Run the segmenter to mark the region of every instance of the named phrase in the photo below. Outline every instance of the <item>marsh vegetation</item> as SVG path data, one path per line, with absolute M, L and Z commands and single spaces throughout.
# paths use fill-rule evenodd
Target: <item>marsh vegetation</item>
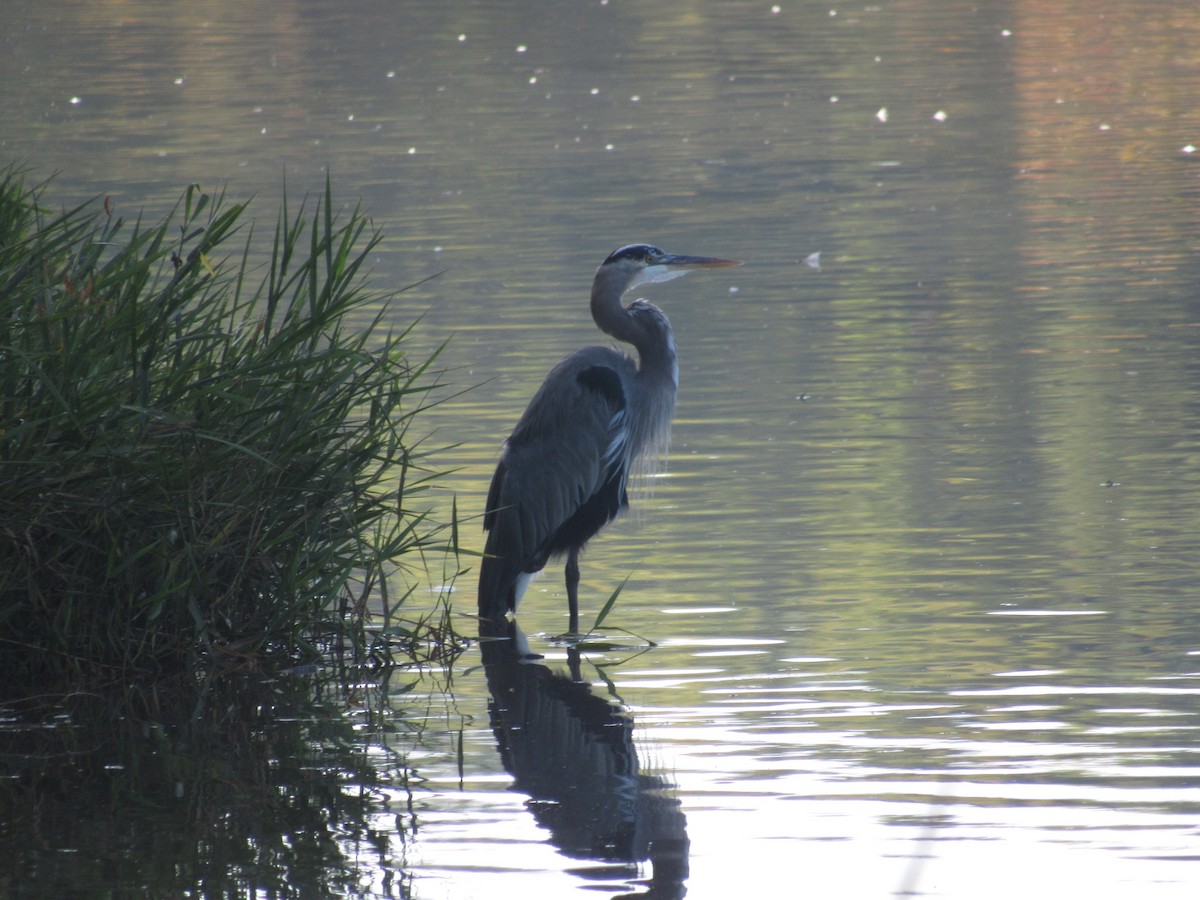
M 436 476 L 411 425 L 433 399 L 436 355 L 413 359 L 406 347 L 409 332 L 387 326 L 380 297 L 364 287 L 364 262 L 381 237 L 359 207 L 339 214 L 328 183 L 324 195 L 291 208 L 285 198 L 269 241 L 260 249 L 246 205 L 191 185 L 162 221 L 127 220 L 104 198 L 61 212 L 51 208 L 46 184 L 28 185 L 20 171 L 9 169 L 0 176 L 0 671 L 9 690 L 53 678 L 86 679 L 90 685 L 177 674 L 189 678 L 230 667 L 294 665 L 333 654 L 361 661 L 415 628 L 397 624 L 397 611 L 412 589 L 389 587 L 391 576 L 434 553 L 454 554 L 454 528 L 434 520 L 422 495 Z M 371 606 L 388 627 L 368 627 Z

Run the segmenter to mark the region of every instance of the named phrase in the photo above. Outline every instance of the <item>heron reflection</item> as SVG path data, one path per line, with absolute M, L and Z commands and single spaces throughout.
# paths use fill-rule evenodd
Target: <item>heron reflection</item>
M 529 796 L 528 805 L 538 823 L 550 832 L 552 843 L 568 857 L 612 864 L 607 873 L 591 868 L 585 874 L 627 879 L 637 876 L 638 864 L 649 860 L 652 871 L 639 897 L 681 898 L 688 871 L 688 842 L 685 817 L 673 793 L 674 785 L 659 775 L 642 773 L 633 737 L 634 721 L 625 709 L 594 692 L 581 677 L 579 650 L 569 649 L 568 672 L 556 672 L 521 652 L 524 641 L 515 622 L 504 622 L 481 633 L 483 658 L 490 696 L 489 715 L 503 764 L 514 779 L 513 789 Z

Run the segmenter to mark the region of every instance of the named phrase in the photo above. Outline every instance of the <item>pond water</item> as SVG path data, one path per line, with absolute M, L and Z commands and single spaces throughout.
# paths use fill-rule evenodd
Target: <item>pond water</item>
M 846 896 L 1192 898 L 1200 881 L 1200 294 L 1200 106 L 1200 14 L 1194 5 L 1107 0 L 823 2 L 361 2 L 6 2 L 0 12 L 0 158 L 59 174 L 49 195 L 63 202 L 106 194 L 122 212 L 161 215 L 189 182 L 250 197 L 265 227 L 281 194 L 320 190 L 327 172 L 348 206 L 360 197 L 384 235 L 372 281 L 381 290 L 443 274 L 395 300 L 398 327 L 422 315 L 413 346 L 426 353 L 446 340 L 443 403 L 425 415 L 444 478 L 436 514 L 479 517 L 500 443 L 551 364 L 598 337 L 585 306 L 592 271 L 612 248 L 637 239 L 677 252 L 737 257 L 747 264 L 643 290 L 671 316 L 681 353 L 681 388 L 669 465 L 630 515 L 592 543 L 583 562 L 583 621 L 626 584 L 598 642 L 574 654 L 552 640 L 566 626 L 561 571 L 548 571 L 525 598 L 519 622 L 540 661 L 518 664 L 487 642 L 384 700 L 428 716 L 421 736 L 402 740 L 404 785 L 368 793 L 371 841 L 333 829 L 346 894 L 427 898 L 620 896 L 723 898 L 740 891 Z M 119 849 L 44 837 L 46 850 L 72 855 L 77 891 L 121 892 L 120 869 L 161 852 L 162 817 L 131 809 Z M 471 572 L 451 592 L 464 631 L 475 600 Z M 310 896 L 298 874 L 271 895 Z M 463 524 L 467 550 L 482 548 L 476 517 Z M 421 588 L 432 606 L 440 571 Z

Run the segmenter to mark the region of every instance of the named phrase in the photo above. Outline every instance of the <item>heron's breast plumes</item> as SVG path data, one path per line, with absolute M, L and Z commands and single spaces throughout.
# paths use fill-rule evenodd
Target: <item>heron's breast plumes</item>
M 679 373 L 675 340 L 665 315 L 655 307 L 646 303 L 640 312 L 644 319 L 653 321 L 653 327 L 658 333 L 650 346 L 639 347 L 640 357 L 633 400 L 629 469 L 634 481 L 634 493 L 643 496 L 651 493 L 654 477 L 665 469 L 670 443 L 670 430 L 676 400 Z

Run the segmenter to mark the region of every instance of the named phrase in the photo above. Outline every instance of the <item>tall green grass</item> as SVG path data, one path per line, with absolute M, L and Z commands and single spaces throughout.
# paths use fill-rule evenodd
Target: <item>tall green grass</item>
M 406 351 L 407 329 L 391 330 L 379 299 L 363 288 L 363 263 L 380 238 L 359 208 L 337 216 L 328 184 L 323 197 L 290 211 L 286 200 L 259 263 L 245 205 L 189 187 L 163 222 L 125 221 L 100 201 L 54 213 L 44 203 L 45 185 L 31 187 L 11 168 L 0 176 L 0 678 L 28 683 L 48 675 L 124 678 L 171 671 L 188 673 L 228 664 L 298 660 L 330 647 L 363 649 L 367 603 L 390 571 L 450 542 L 417 502 L 433 476 L 409 430 L 437 382 L 429 358 L 412 360 Z

